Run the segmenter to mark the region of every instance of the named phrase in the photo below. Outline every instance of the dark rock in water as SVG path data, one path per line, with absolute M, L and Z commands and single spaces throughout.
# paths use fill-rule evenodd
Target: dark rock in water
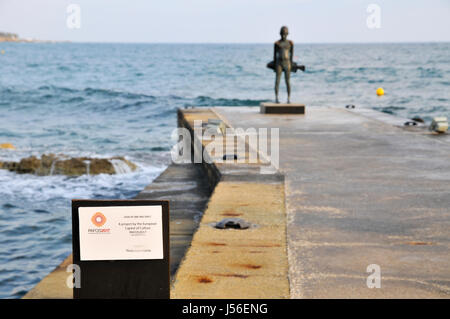
M 20 173 L 33 173 L 40 169 L 41 164 L 40 160 L 34 156 L 27 158 L 21 160 L 15 168 L 16 171 Z
M 78 157 L 72 158 L 61 155 L 49 154 L 47 155 L 43 154 L 40 159 L 34 156 L 22 159 L 20 162 L 0 162 L 0 168 L 9 170 L 21 174 L 27 174 L 25 173 L 40 175 L 57 175 L 78 176 L 85 175 L 112 174 L 132 172 L 137 168 L 135 164 L 127 160 L 123 157 L 103 158 Z
M 417 116 L 414 117 L 410 120 L 416 121 L 414 122 L 425 123 L 425 121 L 421 118 Z

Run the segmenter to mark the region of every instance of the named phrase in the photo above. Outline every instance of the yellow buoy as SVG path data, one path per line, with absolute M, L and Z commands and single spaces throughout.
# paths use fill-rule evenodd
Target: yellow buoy
M 383 96 L 384 95 L 384 91 L 383 88 L 379 87 L 381 88 L 379 88 L 376 90 L 376 94 L 379 96 Z
M 2 143 L 4 144 L 0 144 L 0 148 L 3 149 L 10 149 L 14 150 L 16 148 L 10 143 Z
M 5 50 L 2 50 L 0 51 L 2 55 L 3 54 L 5 53 Z

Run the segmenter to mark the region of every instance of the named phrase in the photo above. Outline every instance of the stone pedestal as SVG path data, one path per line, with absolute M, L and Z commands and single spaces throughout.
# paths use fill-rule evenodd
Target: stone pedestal
M 265 114 L 305 114 L 305 106 L 304 104 L 294 103 L 286 104 L 288 103 L 269 103 L 265 102 L 260 104 L 260 113 Z

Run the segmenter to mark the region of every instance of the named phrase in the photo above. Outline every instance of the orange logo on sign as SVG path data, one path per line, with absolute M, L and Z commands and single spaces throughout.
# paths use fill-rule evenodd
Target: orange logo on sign
M 97 212 L 92 216 L 91 220 L 94 225 L 98 227 L 99 227 L 103 226 L 106 222 L 106 218 L 101 212 Z

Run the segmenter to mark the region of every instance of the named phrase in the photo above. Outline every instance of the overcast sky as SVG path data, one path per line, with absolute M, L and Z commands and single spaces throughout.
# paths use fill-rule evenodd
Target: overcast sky
M 64 40 L 90 42 L 175 42 L 266 43 L 276 41 L 281 25 L 288 25 L 291 39 L 297 42 L 313 43 L 332 42 L 403 42 L 450 41 L 450 0 L 252 0 L 78 0 L 0 0 L 0 31 L 14 32 L 25 38 L 36 38 L 46 40 Z M 68 4 L 78 4 L 81 10 L 81 28 L 69 29 L 66 22 L 69 16 L 67 9 Z M 367 12 L 368 4 L 377 4 L 381 10 L 380 15 L 380 28 L 368 28 L 366 19 L 372 14 Z

